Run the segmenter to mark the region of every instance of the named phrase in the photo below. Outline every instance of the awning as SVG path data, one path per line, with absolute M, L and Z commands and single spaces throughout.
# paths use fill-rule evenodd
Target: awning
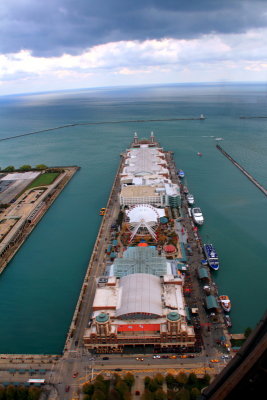
M 208 309 L 218 308 L 218 304 L 216 298 L 212 295 L 208 295 L 210 296 L 206 296 L 206 304 Z
M 128 325 L 118 325 L 118 332 L 131 332 L 150 331 L 154 332 L 156 331 L 160 331 L 160 324 L 130 324 Z
M 198 274 L 200 279 L 206 278 L 209 279 L 209 277 L 207 269 L 203 267 L 200 267 L 198 270 Z

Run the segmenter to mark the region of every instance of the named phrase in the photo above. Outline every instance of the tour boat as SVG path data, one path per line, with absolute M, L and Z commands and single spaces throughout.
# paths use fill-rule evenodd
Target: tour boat
M 212 268 L 214 270 L 218 270 L 219 268 L 219 261 L 218 256 L 214 247 L 212 244 L 204 244 L 203 249 L 208 263 L 211 269 Z
M 219 295 L 219 300 L 224 311 L 229 312 L 231 309 L 231 303 L 229 297 L 226 295 L 221 295 L 220 297 Z
M 204 218 L 200 208 L 198 207 L 194 208 L 193 207 L 191 211 L 193 220 L 197 225 L 203 225 L 204 221 Z
M 194 203 L 194 196 L 191 194 L 187 194 L 186 199 L 187 197 L 187 201 L 189 205 L 193 205 Z

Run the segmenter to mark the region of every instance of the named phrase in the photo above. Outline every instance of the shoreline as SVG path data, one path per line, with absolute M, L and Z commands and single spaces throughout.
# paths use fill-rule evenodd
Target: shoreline
M 0 261 L 0 274 L 3 272 L 37 225 L 60 194 L 66 186 L 70 181 L 74 175 L 81 167 L 75 166 L 71 166 L 69 167 L 52 167 L 48 169 L 60 169 L 64 168 L 64 172 L 57 177 L 54 182 L 48 186 L 44 193 L 42 199 L 40 195 L 40 200 L 37 205 L 37 207 L 39 203 L 40 208 L 37 212 L 32 222 L 27 222 L 28 215 L 24 218 L 21 225 L 14 229 L 11 233 L 15 239 L 13 244 L 5 250 L 5 252 Z M 21 197 L 24 193 L 29 193 L 34 188 L 30 188 L 19 196 L 18 201 Z M 6 235 L 7 236 L 10 234 L 10 232 Z

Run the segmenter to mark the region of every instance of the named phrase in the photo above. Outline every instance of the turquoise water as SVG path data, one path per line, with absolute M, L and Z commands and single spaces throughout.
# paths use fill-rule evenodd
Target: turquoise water
M 187 184 L 205 215 L 205 224 L 201 229 L 202 238 L 215 244 L 221 260 L 221 268 L 214 276 L 222 294 L 228 294 L 232 301 L 233 332 L 241 332 L 248 326 L 254 327 L 266 308 L 266 197 L 231 164 L 215 147 L 217 142 L 262 183 L 267 187 L 267 119 L 242 120 L 240 115 L 265 115 L 267 102 L 265 85 L 187 85 L 181 86 L 99 89 L 21 96 L 10 96 L 0 97 L 0 138 L 71 123 L 98 121 L 194 117 L 204 113 L 208 118 L 203 121 L 153 122 L 112 125 L 78 126 L 0 142 L 1 168 L 11 164 L 18 167 L 24 164 L 78 165 L 82 168 L 74 177 L 41 221 L 0 278 L 0 310 L 1 316 L 0 353 L 61 353 L 100 222 L 99 208 L 105 206 L 119 161 L 119 154 L 127 148 L 136 130 L 140 138 L 149 135 L 152 129 L 165 150 L 174 150 L 177 167 L 185 171 Z M 216 142 L 214 137 L 222 137 L 224 141 Z M 199 151 L 203 153 L 203 157 L 196 156 Z

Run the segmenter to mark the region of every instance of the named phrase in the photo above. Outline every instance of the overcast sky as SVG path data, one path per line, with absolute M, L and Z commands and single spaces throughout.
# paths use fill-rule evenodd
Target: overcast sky
M 160 83 L 251 81 L 266 81 L 267 75 L 267 0 L 1 0 L 0 5 L 0 94 L 31 92 L 47 90 L 82 88 L 101 86 L 126 85 Z

